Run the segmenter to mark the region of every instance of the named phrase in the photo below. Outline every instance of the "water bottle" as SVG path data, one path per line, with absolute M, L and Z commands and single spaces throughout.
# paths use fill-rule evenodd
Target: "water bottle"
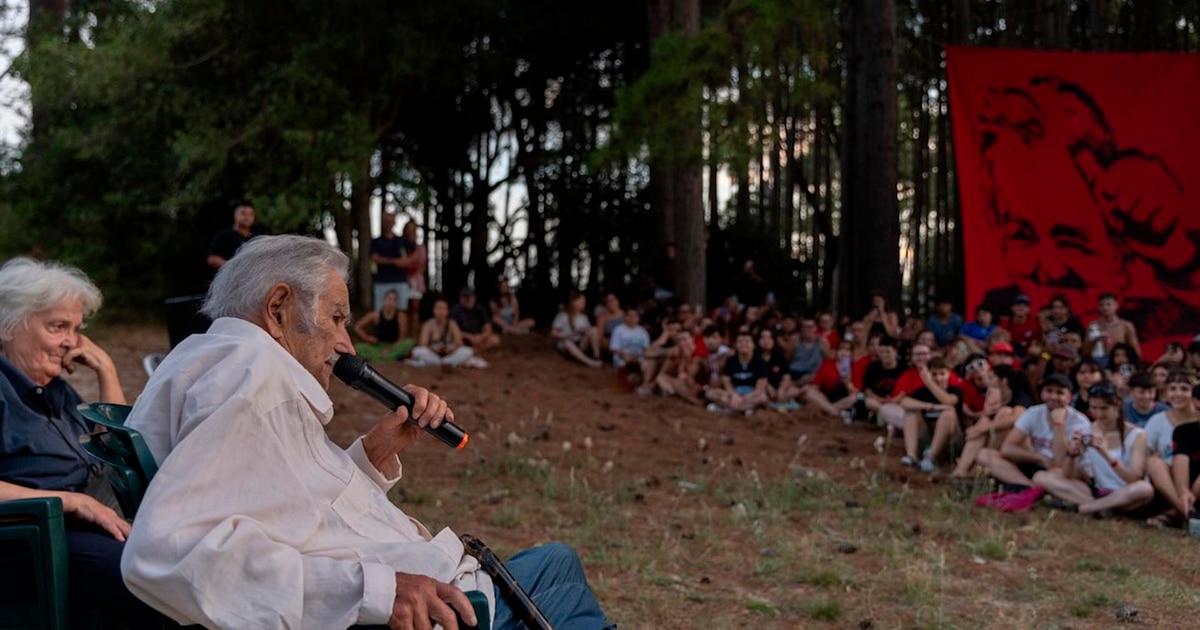
M 844 356 L 838 358 L 838 371 L 841 378 L 845 379 L 849 377 L 851 372 L 851 357 Z
M 1103 339 L 1101 330 L 1098 323 L 1094 322 L 1089 326 L 1088 333 L 1089 340 L 1093 341 L 1093 346 L 1091 354 L 1094 359 L 1101 365 L 1105 365 L 1106 351 L 1105 344 Z

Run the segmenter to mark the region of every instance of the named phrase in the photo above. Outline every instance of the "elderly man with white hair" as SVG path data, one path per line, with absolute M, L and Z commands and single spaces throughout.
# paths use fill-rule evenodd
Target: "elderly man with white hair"
M 88 459 L 78 440 L 94 428 L 76 409 L 83 399 L 62 376 L 83 366 L 97 375 L 101 402 L 124 403 L 125 399 L 114 362 L 104 350 L 80 332 L 86 319 L 101 307 L 101 293 L 82 271 L 62 264 L 17 257 L 0 267 L 0 501 L 52 496 L 62 499 L 68 547 L 69 597 L 74 608 L 102 609 L 113 618 L 124 617 L 133 628 L 160 627 L 166 620 L 137 600 L 122 584 L 119 563 L 130 526 L 114 509 L 115 504 L 100 466 Z M 0 593 L 10 594 L 27 586 L 33 573 L 15 568 L 29 561 L 18 556 L 24 552 L 0 548 Z
M 326 392 L 338 354 L 355 352 L 345 327 L 350 318 L 346 255 L 320 240 L 295 236 L 256 237 L 217 273 L 202 310 L 215 320 L 207 334 L 190 336 L 167 356 L 136 403 L 127 424 L 142 432 L 161 466 L 141 506 L 121 566 L 131 590 L 178 622 L 218 628 L 343 628 L 355 624 L 387 624 L 392 628 L 458 628 L 455 613 L 472 626 L 477 620 L 463 591 L 479 590 L 489 597 L 494 628 L 517 628 L 520 623 L 451 529 L 432 533 L 389 502 L 385 492 L 401 478 L 399 454 L 422 437 L 423 428 L 454 419 L 445 401 L 417 386 L 404 387 L 414 396 L 413 423 L 403 407 L 389 414 L 346 450 L 334 445 L 323 429 L 333 416 L 333 404 Z M 610 628 L 572 550 L 553 543 L 520 553 L 506 564 L 557 629 Z

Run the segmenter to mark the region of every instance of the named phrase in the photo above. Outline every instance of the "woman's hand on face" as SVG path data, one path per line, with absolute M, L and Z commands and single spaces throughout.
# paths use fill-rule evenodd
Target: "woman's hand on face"
M 80 493 L 65 493 L 63 500 L 64 511 L 80 519 L 97 525 L 117 540 L 124 543 L 131 529 L 131 525 L 113 510 L 90 496 Z
M 101 348 L 84 335 L 78 334 L 78 343 L 63 356 L 63 369 L 71 375 L 79 365 L 83 365 L 97 372 L 106 371 L 115 367 L 111 357 Z

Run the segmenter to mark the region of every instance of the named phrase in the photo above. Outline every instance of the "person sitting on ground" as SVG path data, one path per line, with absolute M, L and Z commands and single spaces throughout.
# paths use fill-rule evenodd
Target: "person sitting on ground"
M 923 344 L 917 343 L 910 348 L 909 366 L 896 381 L 892 390 L 891 398 L 879 407 L 877 414 L 889 428 L 889 432 L 896 431 L 902 431 L 905 425 L 906 410 L 900 404 L 901 399 L 927 385 L 926 379 L 922 375 L 927 365 L 928 361 L 934 358 L 931 348 Z M 956 387 L 961 387 L 961 379 L 951 371 L 948 383 Z
M 369 361 L 397 361 L 407 356 L 416 344 L 416 340 L 410 338 L 402 340 L 400 330 L 405 314 L 398 309 L 399 296 L 396 290 L 389 290 L 384 295 L 382 307 L 377 311 L 372 311 L 354 323 L 354 331 L 362 341 L 355 344 L 357 354 Z
M 600 331 L 602 347 L 609 347 L 613 330 L 622 322 L 626 312 L 621 306 L 620 301 L 616 294 L 610 292 L 603 295 L 602 301 L 594 310 L 593 317 L 595 321 L 595 327 Z
M 987 448 L 981 450 L 977 461 L 987 468 L 991 475 L 1002 483 L 1028 487 L 1024 491 L 1000 498 L 990 497 L 983 499 L 984 505 L 992 502 L 1003 511 L 1019 511 L 1030 508 L 1046 491 L 1033 482 L 1033 476 L 1040 472 L 1063 467 L 1068 456 L 1068 441 L 1073 436 L 1091 435 L 1091 425 L 1085 415 L 1070 407 L 1071 385 L 1067 377 L 1061 374 L 1051 374 L 1042 381 L 1040 394 L 1043 403 L 1029 408 L 1019 417 L 998 450 Z
M 1181 512 L 1190 516 L 1195 515 L 1196 505 L 1196 496 L 1200 491 L 1200 423 L 1193 422 L 1177 426 L 1173 434 L 1172 447 L 1174 456 L 1172 460 L 1172 477 L 1175 484 L 1175 491 L 1180 500 Z M 1194 400 L 1200 400 L 1200 386 L 1193 390 L 1192 396 Z
M 906 319 L 897 338 L 903 344 L 911 344 L 916 342 L 918 335 L 926 331 L 924 323 L 919 317 L 911 317 Z
M 457 323 L 448 316 L 450 311 L 448 301 L 445 297 L 438 296 L 433 303 L 433 317 L 422 324 L 417 345 L 413 350 L 408 364 L 415 367 L 429 367 L 433 366 L 454 367 L 461 366 L 486 367 L 486 363 L 477 360 L 472 349 L 464 344 L 462 333 Z
M 1060 336 L 1059 348 L 1069 350 L 1073 353 L 1077 361 L 1082 357 L 1083 341 L 1083 335 L 1072 331 L 1062 332 Z
M 557 341 L 557 348 L 566 356 L 593 368 L 602 368 L 604 363 L 600 361 L 601 351 L 599 330 L 592 326 L 585 313 L 586 297 L 579 292 L 572 289 L 564 310 L 559 312 L 552 323 L 551 330 L 553 336 Z
M 905 410 L 903 429 L 905 453 L 900 462 L 908 467 L 918 467 L 922 472 L 929 473 L 935 471 L 935 461 L 951 437 L 960 430 L 962 388 L 950 384 L 951 369 L 944 360 L 934 357 L 918 370 L 923 386 L 900 398 L 899 405 Z M 935 427 L 931 444 L 918 463 L 917 454 L 920 438 L 931 427 Z
M 1170 373 L 1180 368 L 1180 364 L 1168 362 L 1157 362 L 1151 366 L 1150 371 L 1154 380 L 1157 393 L 1157 399 L 1161 401 L 1167 402 L 1167 379 Z
M 954 479 L 968 479 L 971 474 L 981 450 L 985 448 L 997 448 L 1004 440 L 1017 418 L 1033 405 L 1033 390 L 1025 373 L 1008 365 L 998 365 L 991 368 L 988 373 L 989 393 L 985 400 L 992 401 L 990 405 L 986 405 L 979 419 L 965 430 L 963 449 L 952 475 Z M 993 397 L 991 391 L 997 392 Z
M 868 333 L 869 329 L 867 325 L 860 321 L 850 323 L 847 329 L 851 343 L 852 357 L 855 362 L 871 355 L 869 344 L 870 336 Z M 830 347 L 836 347 L 836 345 Z
M 1060 344 L 1049 352 L 1049 362 L 1045 365 L 1046 375 L 1053 373 L 1064 375 L 1070 380 L 1076 365 L 1079 361 L 1077 353 L 1069 347 Z
M 997 330 L 992 311 L 986 306 L 981 304 L 976 310 L 976 316 L 975 320 L 962 325 L 958 339 L 967 345 L 969 352 L 976 353 L 982 353 L 986 351 L 992 334 Z
M 958 338 L 964 324 L 962 316 L 953 312 L 953 303 L 949 298 L 940 296 L 934 299 L 934 312 L 928 318 L 926 322 L 926 329 L 932 332 L 935 338 L 936 348 L 941 349 L 946 348 Z
M 937 345 L 936 337 L 932 331 L 928 330 L 924 330 L 917 335 L 914 342 L 908 345 L 909 350 L 918 345 L 924 345 L 929 351 L 931 356 L 941 356 L 941 352 Z
M 893 338 L 901 332 L 899 316 L 895 311 L 889 310 L 886 297 L 880 292 L 876 291 L 872 293 L 871 299 L 872 305 L 870 309 L 861 320 L 865 325 L 868 333 L 877 331 Z
M 1181 524 L 1188 512 L 1174 482 L 1172 471 L 1173 446 L 1172 441 L 1176 429 L 1180 426 L 1200 420 L 1200 411 L 1193 396 L 1193 389 L 1196 384 L 1196 378 L 1190 370 L 1176 369 L 1169 374 L 1166 380 L 1167 395 L 1166 400 L 1170 408 L 1151 417 L 1145 427 L 1147 443 L 1151 456 L 1147 463 L 1147 474 L 1155 489 L 1169 504 L 1170 508 L 1146 521 L 1150 526 L 1160 527 Z
M 1037 472 L 1031 480 L 1062 502 L 1058 506 L 1085 514 L 1095 514 L 1107 511 L 1129 512 L 1146 506 L 1154 497 L 1154 488 L 1144 479 L 1146 462 L 1148 457 L 1145 432 L 1140 428 L 1126 423 L 1121 413 L 1121 399 L 1116 389 L 1108 382 L 1091 386 L 1089 394 L 1089 412 L 1093 418 L 1090 436 L 1074 435 L 1070 436 L 1067 450 L 1068 456 L 1062 468 Z
M 1011 317 L 1002 319 L 1000 326 L 1008 331 L 1016 356 L 1023 357 L 1027 355 L 1030 348 L 1035 346 L 1040 347 L 1042 343 L 1043 328 L 1038 319 L 1030 316 L 1030 299 L 1024 295 L 1018 295 L 1011 307 Z
M 817 315 L 816 320 L 818 331 L 818 335 L 825 339 L 830 348 L 836 348 L 843 339 L 842 334 L 835 325 L 835 319 L 833 314 L 828 312 L 821 312 Z
M 749 416 L 755 409 L 768 403 L 767 389 L 769 369 L 762 359 L 756 355 L 754 338 L 748 330 L 738 332 L 735 343 L 736 353 L 725 360 L 719 385 L 706 387 L 705 392 L 706 399 L 710 401 L 709 411 L 731 411 L 744 413 Z
M 215 320 L 207 333 L 190 337 L 172 351 L 154 373 L 129 416 L 128 425 L 142 433 L 160 469 L 147 490 L 121 561 L 122 577 L 134 593 L 181 624 L 220 628 L 345 628 L 354 624 L 456 628 L 455 612 L 470 626 L 479 621 L 464 591 L 480 590 L 488 599 L 492 628 L 515 628 L 520 622 L 452 530 L 443 528 L 436 536 L 393 504 L 386 494 L 401 478 L 401 455 L 421 440 L 425 430 L 455 419 L 448 403 L 421 387 L 405 385 L 413 400 L 411 414 L 404 406 L 387 413 L 363 436 L 343 450 L 325 434 L 336 407 L 327 392 L 336 358 L 354 352 L 346 327 L 350 317 L 349 258 L 323 240 L 289 235 L 254 240 L 217 274 L 202 309 Z M 550 544 L 518 554 L 505 564 L 552 624 L 558 627 L 616 628 L 604 616 L 574 551 L 564 545 Z M 444 300 L 442 320 L 450 322 Z
M 495 333 L 486 309 L 478 302 L 474 288 L 467 286 L 460 291 L 458 304 L 451 308 L 450 317 L 458 326 L 462 334 L 465 345 L 470 346 L 475 354 L 478 355 L 499 345 L 501 341 L 499 335 Z
M 672 352 L 656 375 L 653 385 L 645 391 L 649 392 L 656 386 L 664 396 L 677 396 L 690 404 L 705 405 L 699 395 L 710 377 L 706 361 L 695 354 L 695 337 L 690 333 L 681 331 L 676 334 L 674 347 L 676 351 Z
M 1165 412 L 1169 408 L 1167 404 L 1158 400 L 1154 377 L 1148 372 L 1142 371 L 1136 373 L 1128 379 L 1129 392 L 1123 404 L 1123 417 L 1132 424 L 1139 427 L 1145 428 L 1151 417 L 1161 412 Z
M 651 342 L 648 331 L 639 323 L 640 314 L 636 309 L 630 308 L 625 311 L 624 319 L 612 331 L 610 342 L 610 350 L 613 356 L 613 365 L 619 370 L 623 368 L 627 371 L 638 371 L 640 363 Z
M 1075 393 L 1072 399 L 1072 406 L 1082 413 L 1087 414 L 1090 397 L 1090 388 L 1105 381 L 1104 369 L 1091 357 L 1084 357 L 1072 370 L 1071 379 L 1075 385 Z
M 1047 362 L 1040 353 L 1038 354 L 1030 354 L 1023 358 L 1020 369 L 1025 375 L 1033 392 L 1040 392 L 1040 387 L 1043 376 L 1047 370 Z
M 679 351 L 676 346 L 676 338 L 682 330 L 680 323 L 674 319 L 668 319 L 662 322 L 661 330 L 648 347 L 644 350 L 640 364 L 643 380 L 642 385 L 636 390 L 639 395 L 647 395 L 651 393 L 656 385 L 656 378 L 670 360 L 678 356 Z
M 518 299 L 511 289 L 509 282 L 502 277 L 498 282 L 496 295 L 490 300 L 490 309 L 492 313 L 492 322 L 494 329 L 498 330 L 505 334 L 527 334 L 532 331 L 535 326 L 535 321 L 531 318 L 522 318 Z
M 1081 340 L 1084 333 L 1084 328 L 1078 319 L 1073 313 L 1066 297 L 1062 295 L 1055 295 L 1050 302 L 1048 316 L 1050 324 L 1056 328 L 1060 334 L 1071 333 L 1075 333 L 1079 335 Z
M 677 317 L 680 323 L 681 330 L 690 332 L 694 332 L 697 328 L 701 327 L 701 322 L 703 318 L 701 310 L 690 304 L 684 303 L 679 305 L 677 312 Z
M 879 414 L 882 408 L 892 401 L 897 380 L 906 372 L 906 366 L 899 361 L 896 339 L 880 333 L 872 333 L 872 339 L 878 339 L 878 358 L 868 365 L 864 373 L 862 390 L 856 398 L 863 403 L 862 411 Z M 881 423 L 885 421 L 881 415 L 879 419 Z
M 113 622 L 121 618 L 136 628 L 162 627 L 167 621 L 132 595 L 121 580 L 120 561 L 131 525 L 117 513 L 117 504 L 101 467 L 88 458 L 79 441 L 96 428 L 76 410 L 83 398 L 63 376 L 84 368 L 97 376 L 100 402 L 122 404 L 126 402 L 115 363 L 106 351 L 80 332 L 85 321 L 102 306 L 101 292 L 81 270 L 58 263 L 15 258 L 0 266 L 0 501 L 45 497 L 61 499 L 65 526 L 68 591 L 64 593 L 73 609 L 101 609 Z M 5 595 L 27 591 L 34 572 L 29 554 L 4 545 L 0 550 L 0 587 Z
M 1130 376 L 1141 369 L 1141 361 L 1139 353 L 1135 352 L 1131 346 L 1127 344 L 1115 344 L 1112 348 L 1109 354 L 1109 364 L 1107 369 L 1113 374 L 1124 373 Z M 1130 367 L 1124 368 L 1125 364 Z
M 788 362 L 777 346 L 775 334 L 772 329 L 765 328 L 758 333 L 758 354 L 768 368 L 768 383 L 767 392 L 770 403 L 778 410 L 792 410 L 800 408 L 795 401 L 802 391 L 792 383 L 788 370 Z
M 988 350 L 988 355 L 987 360 L 991 366 L 1006 365 L 1020 367 L 1020 362 L 1016 359 L 1014 346 L 1010 342 L 1004 341 L 998 341 L 991 344 Z
M 1186 354 L 1187 358 L 1184 363 L 1184 367 L 1196 371 L 1200 372 L 1200 340 L 1193 339 L 1188 345 L 1186 349 Z
M 1091 333 L 1084 349 L 1084 353 L 1090 356 L 1108 356 L 1118 343 L 1132 348 L 1133 352 L 1140 355 L 1141 351 L 1136 328 L 1130 321 L 1120 318 L 1118 314 L 1119 301 L 1116 295 L 1112 293 L 1103 293 L 1098 300 L 1098 308 L 1099 316 L 1088 324 L 1088 330 L 1095 330 L 1097 334 L 1094 339 Z M 1100 346 L 1100 353 L 1095 352 L 1097 344 Z
M 801 320 L 800 325 L 789 361 L 789 374 L 794 385 L 801 386 L 811 382 L 823 361 L 832 356 L 832 352 L 827 342 L 817 334 L 817 328 L 814 320 L 806 317 Z
M 1186 354 L 1183 345 L 1177 342 L 1168 342 L 1165 346 L 1162 355 L 1155 360 L 1155 364 L 1165 364 L 1182 367 L 1186 359 Z
M 825 361 L 819 369 L 812 383 L 804 389 L 805 400 L 814 405 L 825 414 L 835 418 L 839 417 L 848 422 L 853 418 L 853 407 L 862 388 L 864 375 L 869 363 L 861 361 L 853 362 L 851 342 L 844 340 L 838 344 L 835 357 Z
M 962 380 L 961 387 L 963 391 L 963 395 L 961 408 L 964 426 L 972 424 L 982 415 L 987 402 L 987 397 L 990 391 L 994 395 L 998 395 L 997 391 L 989 387 L 991 382 L 990 375 L 991 367 L 987 359 L 979 354 L 972 354 L 966 358 L 962 365 Z

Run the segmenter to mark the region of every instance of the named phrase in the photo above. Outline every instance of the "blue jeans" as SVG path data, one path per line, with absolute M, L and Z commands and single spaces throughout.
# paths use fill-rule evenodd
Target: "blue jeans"
M 560 543 L 552 543 L 520 552 L 504 563 L 508 569 L 556 630 L 600 630 L 615 629 L 617 625 L 607 620 L 587 581 L 580 560 L 572 548 Z M 524 625 L 514 614 L 497 590 L 494 630 L 524 630 Z

